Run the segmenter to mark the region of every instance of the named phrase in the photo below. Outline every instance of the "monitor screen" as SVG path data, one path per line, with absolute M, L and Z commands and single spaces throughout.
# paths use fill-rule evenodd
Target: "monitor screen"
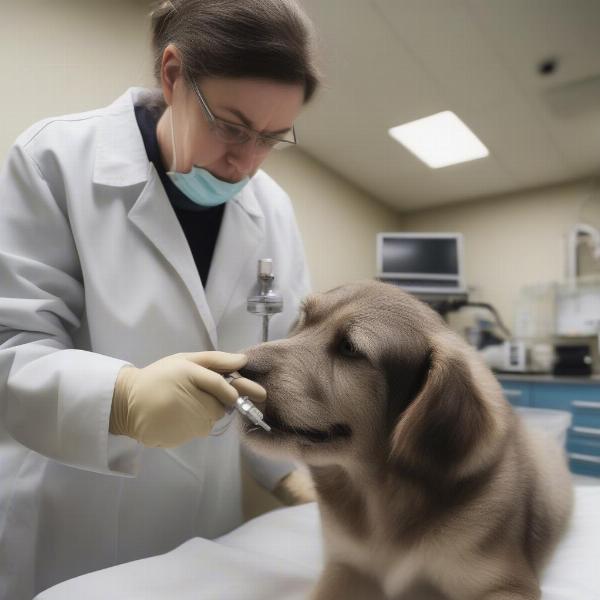
M 439 238 L 385 238 L 382 248 L 382 273 L 408 273 L 438 275 L 459 275 L 457 239 Z
M 379 277 L 406 289 L 420 293 L 463 293 L 465 289 L 463 278 L 462 255 L 462 235 L 458 233 L 379 233 L 378 237 L 377 254 Z

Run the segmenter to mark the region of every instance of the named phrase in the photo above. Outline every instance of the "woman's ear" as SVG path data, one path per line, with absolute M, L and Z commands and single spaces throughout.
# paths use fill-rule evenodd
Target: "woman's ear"
M 404 412 L 400 414 L 392 434 L 390 460 L 416 473 L 426 470 L 431 475 L 438 473 L 443 476 L 456 472 L 465 461 L 472 463 L 472 453 L 477 451 L 478 445 L 492 429 L 493 421 L 481 392 L 473 378 L 468 362 L 469 358 L 447 344 L 433 345 L 430 355 L 430 362 L 420 390 Z
M 168 106 L 172 104 L 175 83 L 182 74 L 182 62 L 181 55 L 177 47 L 173 44 L 169 44 L 165 48 L 162 55 L 161 67 L 160 71 L 161 75 L 161 84 L 163 95 Z

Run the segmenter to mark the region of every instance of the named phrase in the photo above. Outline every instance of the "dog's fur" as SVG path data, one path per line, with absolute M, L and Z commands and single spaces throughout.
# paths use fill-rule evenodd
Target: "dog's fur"
M 242 373 L 266 387 L 265 421 L 273 427 L 270 434 L 245 424 L 245 440 L 260 451 L 302 459 L 309 466 L 315 485 L 322 519 L 326 566 L 313 595 L 314 600 L 417 598 L 417 588 L 430 597 L 458 600 L 532 600 L 540 598 L 539 574 L 567 525 L 572 503 L 571 480 L 561 450 L 544 436 L 526 430 L 505 399 L 497 380 L 463 339 L 451 331 L 431 308 L 395 287 L 378 282 L 359 282 L 306 298 L 299 319 L 287 339 L 249 348 L 249 363 Z

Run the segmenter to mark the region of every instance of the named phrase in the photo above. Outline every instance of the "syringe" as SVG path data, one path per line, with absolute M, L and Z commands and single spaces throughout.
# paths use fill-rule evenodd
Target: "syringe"
M 241 396 L 236 399 L 235 409 L 255 425 L 262 427 L 265 431 L 270 432 L 272 428 L 264 422 L 262 412 L 251 402 L 247 396 Z M 241 377 L 239 373 L 235 372 L 224 376 L 224 377 L 228 384 L 232 381 Z

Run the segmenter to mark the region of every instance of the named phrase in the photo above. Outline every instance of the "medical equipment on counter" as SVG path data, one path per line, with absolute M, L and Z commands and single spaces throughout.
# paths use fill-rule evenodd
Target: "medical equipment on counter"
M 478 352 L 489 367 L 500 372 L 523 373 L 551 373 L 554 362 L 554 350 L 551 343 L 537 343 L 521 340 L 511 339 L 499 344 L 485 347 Z
M 264 422 L 262 412 L 251 402 L 247 396 L 237 397 L 236 403 L 234 408 L 241 414 L 249 420 L 255 425 L 262 427 L 265 431 L 270 432 L 272 428 Z M 236 372 L 224 376 L 225 380 L 229 383 L 235 379 L 240 378 L 240 374 Z M 232 408 L 229 412 L 234 409 Z
M 577 344 L 569 345 L 564 344 L 556 346 L 556 351 L 557 357 L 553 369 L 553 375 L 582 376 L 590 376 L 592 373 L 592 367 L 593 361 L 590 346 L 585 344 Z
M 528 360 L 527 361 L 528 350 L 524 341 L 520 340 L 509 340 L 503 344 L 505 354 L 504 361 L 503 370 L 517 372 L 526 372 Z
M 579 282 L 577 286 L 573 288 L 570 284 L 558 286 L 556 297 L 556 335 L 572 337 L 595 336 L 600 333 L 600 282 Z
M 567 243 L 567 281 L 572 290 L 577 289 L 578 267 L 578 256 L 577 252 L 579 244 L 583 242 L 587 243 L 591 249 L 593 258 L 600 261 L 600 230 L 586 223 L 577 223 L 569 233 Z
M 548 341 L 554 337 L 556 328 L 556 301 L 559 285 L 553 282 L 527 284 L 520 288 L 514 305 L 513 338 L 518 340 L 537 341 L 541 340 Z
M 275 290 L 273 286 L 274 278 L 272 259 L 268 258 L 258 260 L 258 265 L 257 286 L 256 293 L 248 297 L 247 302 L 247 311 L 263 318 L 262 326 L 262 342 L 268 342 L 268 332 L 269 318 L 273 315 L 283 311 L 283 296 Z

